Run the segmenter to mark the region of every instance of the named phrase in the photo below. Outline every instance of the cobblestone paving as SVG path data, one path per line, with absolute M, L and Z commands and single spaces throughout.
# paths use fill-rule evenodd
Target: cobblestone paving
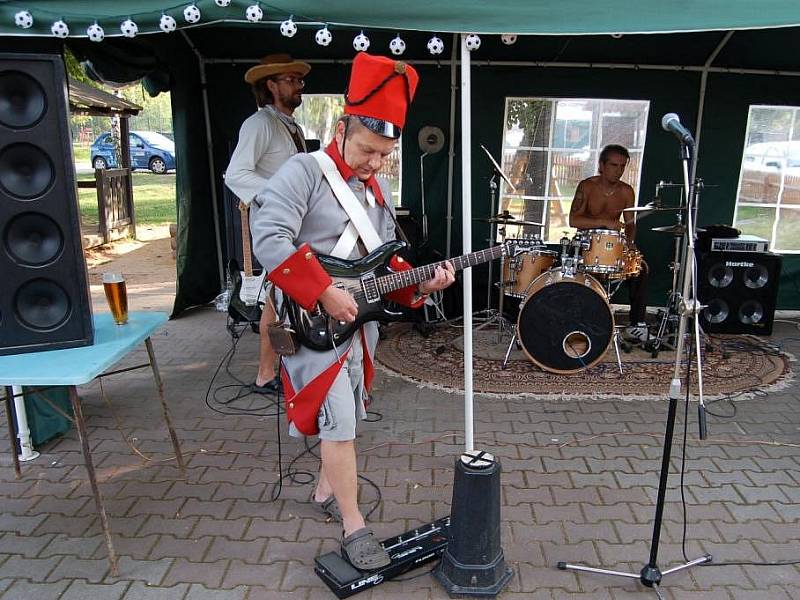
M 304 452 L 303 442 L 287 438 L 283 424 L 279 454 L 275 408 L 252 396 L 228 405 L 226 411 L 249 407 L 258 414 L 217 415 L 204 402 L 211 378 L 230 346 L 223 315 L 204 308 L 166 325 L 152 338 L 188 467 L 185 479 L 175 467 L 149 371 L 134 371 L 80 388 L 93 453 L 120 563 L 119 577 L 110 577 L 101 531 L 74 431 L 42 447 L 39 459 L 23 464 L 23 478 L 15 480 L 7 451 L 0 460 L 0 600 L 237 600 L 334 598 L 313 572 L 313 557 L 336 548 L 340 532 L 335 524 L 325 523 L 308 504 L 312 486 L 301 476 L 283 479 L 278 499 L 279 463 L 285 475 L 291 459 Z M 599 401 L 559 402 L 475 397 L 476 446 L 494 453 L 502 461 L 502 538 L 505 557 L 515 576 L 501 594 L 501 599 L 611 599 L 656 598 L 655 592 L 634 580 L 555 569 L 560 560 L 638 573 L 648 559 L 668 402 Z M 686 504 L 686 554 L 690 559 L 710 552 L 718 566 L 697 567 L 665 576 L 660 592 L 666 598 L 686 600 L 800 599 L 799 565 L 761 566 L 757 564 L 800 560 L 800 400 L 797 385 L 765 396 L 710 405 L 709 440 L 698 442 L 695 405 L 690 406 L 683 491 Z M 359 439 L 361 472 L 380 488 L 381 500 L 369 519 L 377 535 L 386 538 L 450 513 L 454 461 L 463 447 L 463 396 L 422 389 L 379 372 L 374 402 L 375 420 L 364 426 Z M 684 531 L 679 475 L 685 408 L 680 404 L 658 561 L 662 571 L 681 563 Z M 358 595 L 362 598 L 447 598 L 446 593 L 429 574 L 411 580 L 387 583 Z M 228 370 L 223 366 L 212 388 L 236 383 L 230 374 L 247 381 L 255 371 L 256 335 L 244 334 Z M 790 324 L 778 324 L 772 341 L 791 352 L 800 352 L 800 333 Z M 360 499 L 365 510 L 376 504 L 376 489 L 363 484 Z M 305 453 L 291 467 L 298 471 L 315 471 L 316 460 Z M 121 366 L 144 362 L 144 350 L 128 357 Z M 118 422 L 131 442 L 147 459 L 133 453 L 119 431 Z M 218 399 L 233 397 L 235 386 L 216 390 Z

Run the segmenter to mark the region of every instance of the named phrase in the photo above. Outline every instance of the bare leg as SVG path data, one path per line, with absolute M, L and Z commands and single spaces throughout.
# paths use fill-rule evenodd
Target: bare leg
M 272 349 L 267 331 L 268 325 L 274 323 L 276 318 L 275 312 L 268 301 L 263 307 L 262 314 L 259 325 L 260 336 L 259 353 L 259 365 L 255 383 L 259 386 L 263 386 L 275 377 L 275 364 L 277 355 Z
M 318 476 L 317 485 L 315 489 L 314 498 L 317 502 L 321 502 L 330 497 L 333 492 L 333 489 L 325 473 L 324 465 L 321 464 Z
M 355 531 L 364 527 L 365 523 L 357 504 L 357 472 L 356 465 L 355 444 L 353 440 L 345 441 L 337 441 L 321 440 L 322 467 L 320 481 L 323 473 L 327 484 L 331 486 L 342 515 L 345 536 L 349 535 Z

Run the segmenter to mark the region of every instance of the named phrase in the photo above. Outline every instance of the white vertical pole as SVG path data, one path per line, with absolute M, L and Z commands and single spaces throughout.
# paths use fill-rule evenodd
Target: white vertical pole
M 470 53 L 466 46 L 466 34 L 461 34 L 460 39 L 461 71 L 461 150 L 462 172 L 462 251 L 465 255 L 471 252 L 471 103 Z M 465 268 L 463 278 L 464 369 L 465 437 L 465 449 L 468 453 L 474 449 L 473 406 L 473 382 L 472 293 L 472 268 Z
M 14 397 L 14 405 L 17 427 L 17 437 L 19 441 L 20 449 L 19 460 L 24 462 L 32 460 L 38 457 L 39 453 L 33 449 L 25 406 L 22 387 L 18 386 L 12 386 Z

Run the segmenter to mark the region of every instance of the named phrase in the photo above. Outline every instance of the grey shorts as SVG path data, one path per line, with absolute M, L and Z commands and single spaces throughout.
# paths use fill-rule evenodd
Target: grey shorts
M 363 349 L 360 331 L 353 336 L 351 349 L 345 362 L 338 374 L 323 403 L 318 414 L 319 438 L 323 440 L 336 441 L 347 441 L 356 439 L 356 422 L 366 418 L 365 395 L 363 372 Z M 302 436 L 292 424 L 290 428 L 290 434 L 294 436 Z

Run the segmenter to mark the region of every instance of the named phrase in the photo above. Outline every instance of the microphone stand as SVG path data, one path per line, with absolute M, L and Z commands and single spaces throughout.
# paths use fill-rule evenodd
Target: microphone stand
M 700 307 L 694 296 L 696 289 L 696 263 L 694 253 L 695 221 L 695 204 L 697 199 L 689 178 L 689 164 L 692 159 L 692 148 L 682 140 L 681 145 L 681 159 L 683 163 L 684 184 L 688 205 L 686 222 L 688 241 L 684 250 L 683 265 L 684 270 L 683 287 L 674 371 L 669 390 L 669 403 L 652 536 L 648 563 L 637 573 L 626 572 L 559 562 L 557 568 L 638 579 L 645 586 L 657 589 L 663 576 L 711 561 L 713 556 L 707 554 L 662 572 L 658 566 L 658 554 L 663 513 L 669 473 L 677 405 L 681 395 L 681 381 L 680 376 L 681 360 L 684 350 L 684 339 L 689 318 L 693 317 L 696 342 L 699 342 L 698 314 Z M 699 348 L 696 344 L 698 360 L 698 380 L 701 400 L 699 410 L 701 440 L 705 439 L 706 433 L 705 409 L 702 401 L 702 369 Z M 686 380 L 687 389 L 691 383 Z

